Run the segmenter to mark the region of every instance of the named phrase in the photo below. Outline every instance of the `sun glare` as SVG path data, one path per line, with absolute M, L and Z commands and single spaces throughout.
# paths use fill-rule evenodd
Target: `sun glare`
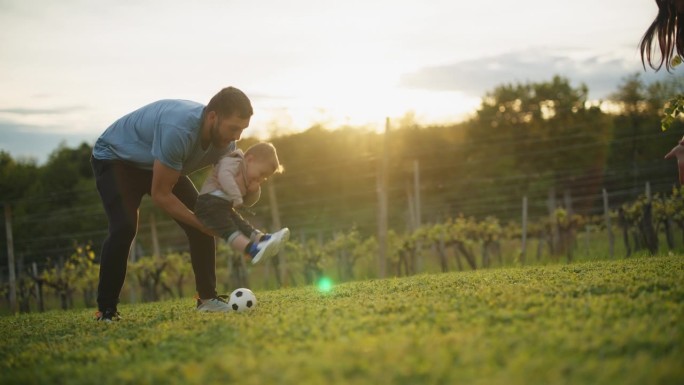
M 459 92 L 413 90 L 396 87 L 379 88 L 360 84 L 355 87 L 341 86 L 304 94 L 309 96 L 289 100 L 287 105 L 277 103 L 268 103 L 262 106 L 262 114 L 270 131 L 287 130 L 301 130 L 317 125 L 332 129 L 345 126 L 370 128 L 380 132 L 384 129 L 386 117 L 395 122 L 410 115 L 415 123 L 423 125 L 456 123 L 463 120 L 473 113 L 480 104 L 479 98 L 468 97 Z
M 331 291 L 333 287 L 333 283 L 331 279 L 327 277 L 322 277 L 318 282 L 317 286 L 319 291 L 323 293 L 327 293 Z
M 314 67 L 292 69 L 277 78 L 265 79 L 257 87 L 276 91 L 277 96 L 255 100 L 255 123 L 264 127 L 268 132 L 299 131 L 317 125 L 332 129 L 344 126 L 360 127 L 380 132 L 384 130 L 386 117 L 395 122 L 409 115 L 415 123 L 422 125 L 455 123 L 463 120 L 479 106 L 481 100 L 456 91 L 413 89 L 398 86 L 403 73 L 414 70 L 416 63 L 394 63 L 390 60 L 370 62 L 362 57 L 378 57 L 370 52 L 356 50 L 356 55 L 348 57 L 335 57 L 335 66 L 328 65 L 331 58 Z

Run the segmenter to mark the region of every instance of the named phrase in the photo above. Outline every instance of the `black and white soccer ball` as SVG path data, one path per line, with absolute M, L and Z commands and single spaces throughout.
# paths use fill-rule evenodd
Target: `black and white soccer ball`
M 256 297 L 252 291 L 246 288 L 238 288 L 231 293 L 228 304 L 234 311 L 239 312 L 247 311 L 252 309 L 256 306 L 257 302 Z

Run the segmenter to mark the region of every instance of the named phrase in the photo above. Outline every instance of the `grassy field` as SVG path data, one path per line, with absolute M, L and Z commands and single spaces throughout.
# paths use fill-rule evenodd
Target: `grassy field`
M 198 314 L 189 299 L 150 304 L 121 306 L 124 320 L 110 325 L 92 321 L 93 310 L 58 311 L 0 317 L 0 384 L 419 384 L 684 384 L 684 256 L 673 256 L 416 276 L 408 278 L 366 281 L 339 285 L 324 293 L 310 287 L 256 293 L 260 302 L 252 313 Z

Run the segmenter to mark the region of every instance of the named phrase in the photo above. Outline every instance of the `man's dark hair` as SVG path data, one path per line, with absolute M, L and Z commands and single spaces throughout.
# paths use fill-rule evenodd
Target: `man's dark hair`
M 249 98 L 240 90 L 232 86 L 224 88 L 213 97 L 212 97 L 207 106 L 205 112 L 214 111 L 221 117 L 227 118 L 237 113 L 240 118 L 250 118 L 253 114 L 253 109 Z

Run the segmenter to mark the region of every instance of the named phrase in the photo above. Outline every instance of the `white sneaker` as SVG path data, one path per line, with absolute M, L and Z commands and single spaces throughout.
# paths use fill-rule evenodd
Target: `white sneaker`
M 272 238 L 274 238 L 278 239 L 279 247 L 279 251 L 289 239 L 290 235 L 290 230 L 287 228 L 283 228 L 280 230 L 272 234 Z
M 225 301 L 224 296 L 216 296 L 218 297 L 206 300 L 197 299 L 197 306 L 196 310 L 200 312 L 229 312 L 232 310 L 228 303 Z
M 283 228 L 277 232 L 272 234 L 268 240 L 256 244 L 256 248 L 257 252 L 253 257 L 251 263 L 254 264 L 258 263 L 262 258 L 269 258 L 273 256 L 278 254 L 282 245 L 289 239 L 290 232 L 288 228 Z

